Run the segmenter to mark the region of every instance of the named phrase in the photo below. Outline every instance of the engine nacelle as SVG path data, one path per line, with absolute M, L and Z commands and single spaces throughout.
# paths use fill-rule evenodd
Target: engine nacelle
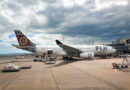
M 80 57 L 90 59 L 94 58 L 94 53 L 82 53 L 81 52 Z

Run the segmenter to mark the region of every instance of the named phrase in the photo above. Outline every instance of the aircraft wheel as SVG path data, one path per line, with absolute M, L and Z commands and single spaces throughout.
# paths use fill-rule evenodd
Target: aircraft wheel
M 128 68 L 128 65 L 125 65 L 125 68 Z
M 63 57 L 63 60 L 67 60 L 69 58 L 67 57 Z

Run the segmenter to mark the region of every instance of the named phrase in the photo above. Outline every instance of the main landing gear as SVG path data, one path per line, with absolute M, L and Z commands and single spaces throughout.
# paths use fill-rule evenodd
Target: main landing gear
M 63 60 L 73 60 L 73 58 L 71 57 L 63 57 Z

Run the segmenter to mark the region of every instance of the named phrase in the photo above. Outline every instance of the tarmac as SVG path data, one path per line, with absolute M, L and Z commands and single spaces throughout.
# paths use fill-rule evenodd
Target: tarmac
M 13 63 L 17 65 L 23 66 L 28 65 L 32 65 L 32 67 L 31 69 L 27 69 L 21 70 L 18 72 L 8 72 L 6 73 L 0 72 L 0 90 L 130 90 L 130 70 L 128 70 L 125 72 L 117 70 L 114 72 L 112 68 L 112 63 L 114 62 L 121 63 L 122 59 L 121 58 L 113 59 L 105 59 L 91 60 L 67 61 L 59 60 L 54 64 L 45 64 L 42 62 L 33 62 L 31 57 L 26 59 L 8 60 L 0 60 L 0 71 L 6 63 L 11 61 Z

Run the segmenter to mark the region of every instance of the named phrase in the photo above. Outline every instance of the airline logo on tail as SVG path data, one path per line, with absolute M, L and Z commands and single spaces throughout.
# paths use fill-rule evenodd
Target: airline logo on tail
M 26 38 L 25 37 L 21 37 L 19 43 L 20 41 L 20 44 L 24 46 L 25 45 L 27 45 L 27 41 L 28 42 Z
M 21 31 L 17 30 L 15 30 L 15 33 L 20 46 L 31 46 L 31 42 Z

